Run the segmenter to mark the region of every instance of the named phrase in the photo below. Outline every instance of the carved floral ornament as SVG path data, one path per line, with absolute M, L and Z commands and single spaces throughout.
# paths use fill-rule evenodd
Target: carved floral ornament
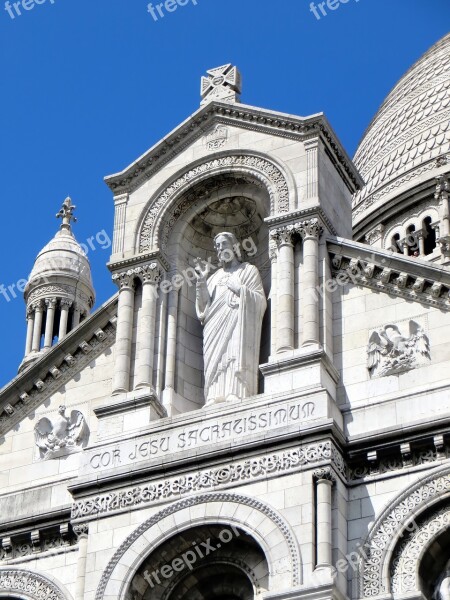
M 294 245 L 298 239 L 313 239 L 318 240 L 323 233 L 324 229 L 320 222 L 316 217 L 311 219 L 277 228 L 271 231 L 270 235 L 272 247 L 277 246 L 279 247 L 285 245 Z
M 145 215 L 141 225 L 138 237 L 138 247 L 139 253 L 147 252 L 160 245 L 164 249 L 166 241 L 160 233 L 161 227 L 161 222 L 165 219 L 170 221 L 170 213 L 174 210 L 173 206 L 176 202 L 189 188 L 203 180 L 222 174 L 237 173 L 248 174 L 260 181 L 269 193 L 270 199 L 271 215 L 289 212 L 295 202 L 294 191 L 290 190 L 285 174 L 273 163 L 259 156 L 247 155 L 231 155 L 219 157 L 201 164 L 191 169 L 178 178 L 153 200 Z
M 434 471 L 410 487 L 393 501 L 383 512 L 373 526 L 363 546 L 364 554 L 361 559 L 359 568 L 360 598 L 385 595 L 389 593 L 389 567 L 392 562 L 392 553 L 396 545 L 396 541 L 400 539 L 411 522 L 417 522 L 420 515 L 431 506 L 446 497 L 450 491 L 450 467 L 447 465 Z
M 71 596 L 65 592 L 55 583 L 42 575 L 27 570 L 8 568 L 0 568 L 0 594 L 17 594 L 25 600 L 71 600 Z

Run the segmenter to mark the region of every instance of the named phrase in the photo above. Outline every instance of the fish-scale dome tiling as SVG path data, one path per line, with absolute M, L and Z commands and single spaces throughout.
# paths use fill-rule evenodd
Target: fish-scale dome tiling
M 353 160 L 367 184 L 355 197 L 353 208 L 354 221 L 358 222 L 372 211 L 376 210 L 403 186 L 414 186 L 415 178 L 432 169 L 438 156 L 447 154 L 450 150 L 450 34 L 447 34 L 428 51 L 402 78 L 385 100 L 366 132 Z

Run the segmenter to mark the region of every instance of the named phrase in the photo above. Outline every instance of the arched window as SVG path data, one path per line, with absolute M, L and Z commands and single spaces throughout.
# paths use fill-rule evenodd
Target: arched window
M 431 225 L 432 221 L 431 217 L 426 217 L 423 221 L 422 225 L 422 229 L 424 237 L 424 254 L 427 255 L 432 254 L 436 246 L 436 232 Z

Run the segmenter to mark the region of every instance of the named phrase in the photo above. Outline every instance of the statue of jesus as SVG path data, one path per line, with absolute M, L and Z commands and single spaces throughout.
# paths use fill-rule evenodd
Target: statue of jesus
M 238 241 L 232 233 L 224 232 L 215 236 L 214 242 L 221 267 L 206 280 L 207 271 L 202 271 L 197 263 L 196 306 L 197 315 L 204 327 L 203 342 L 205 373 L 205 397 L 207 405 L 221 402 L 247 398 L 257 393 L 260 344 L 262 323 L 267 304 L 259 271 L 254 265 L 241 262 Z

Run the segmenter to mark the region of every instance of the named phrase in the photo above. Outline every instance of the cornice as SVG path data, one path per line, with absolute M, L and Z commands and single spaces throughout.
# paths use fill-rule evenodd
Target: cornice
M 149 179 L 166 164 L 185 148 L 207 132 L 213 123 L 220 123 L 226 125 L 235 125 L 244 129 L 268 133 L 280 137 L 302 141 L 317 137 L 321 137 L 327 149 L 327 152 L 340 173 L 346 185 L 353 192 L 359 191 L 364 183 L 353 163 L 341 144 L 326 118 L 322 113 L 306 117 L 300 117 L 240 104 L 234 105 L 212 102 L 202 107 L 134 162 L 121 172 L 105 177 L 105 182 L 116 195 L 130 193 Z
M 407 257 L 388 250 L 383 250 L 341 238 L 327 239 L 328 250 L 333 257 L 332 268 L 334 276 L 344 272 L 354 284 L 373 289 L 447 311 L 450 311 L 450 270 L 445 267 L 436 265 L 417 258 Z
M 109 262 L 106 266 L 112 273 L 149 263 L 155 261 L 159 262 L 164 269 L 168 272 L 170 268 L 170 264 L 160 250 L 151 252 L 147 252 L 135 255 L 131 257 Z
M 269 227 L 277 226 L 292 225 L 299 221 L 311 218 L 316 217 L 324 224 L 332 235 L 336 235 L 336 231 L 331 221 L 321 207 L 316 206 L 309 208 L 286 213 L 272 217 L 268 217 L 264 219 Z
M 117 294 L 106 303 L 51 349 L 45 353 L 30 366 L 24 370 L 0 391 L 0 435 L 3 435 L 44 402 L 58 389 L 73 378 L 73 376 L 97 357 L 108 347 L 112 345 L 115 339 L 115 326 L 117 307 Z

